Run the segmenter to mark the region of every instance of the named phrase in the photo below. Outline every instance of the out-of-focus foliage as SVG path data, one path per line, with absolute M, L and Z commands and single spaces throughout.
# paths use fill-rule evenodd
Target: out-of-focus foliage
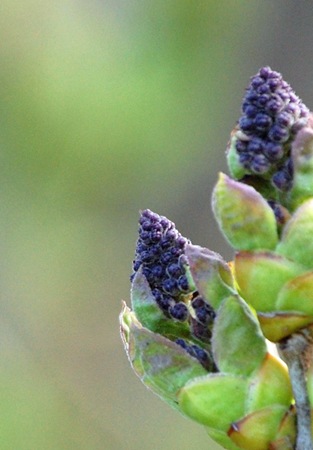
M 274 3 L 213 1 L 193 2 L 186 0 L 129 1 L 3 0 L 0 7 L 0 89 L 1 297 L 0 449 L 114 450 L 207 448 L 207 437 L 196 427 L 147 394 L 129 369 L 117 332 L 118 298 L 127 298 L 139 208 L 149 207 L 177 222 L 182 233 L 201 245 L 213 242 L 214 250 L 223 253 L 223 243 L 210 216 L 209 197 L 218 171 L 225 168 L 224 148 L 240 107 L 240 101 L 249 76 L 265 63 L 282 72 L 302 96 L 310 84 L 313 63 L 302 57 L 311 41 L 311 8 L 280 1 Z M 298 33 L 291 39 L 292 29 Z

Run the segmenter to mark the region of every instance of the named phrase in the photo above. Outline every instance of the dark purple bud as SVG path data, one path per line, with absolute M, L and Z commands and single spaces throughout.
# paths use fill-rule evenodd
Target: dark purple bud
M 169 308 L 169 313 L 173 319 L 180 321 L 186 321 L 188 317 L 189 314 L 187 306 L 184 303 L 180 302 Z
M 236 142 L 235 146 L 236 144 L 236 149 L 238 153 L 242 153 L 247 151 L 248 142 L 247 141 L 243 141 L 239 139 L 238 138 Z
M 246 169 L 249 170 L 251 165 L 252 155 L 249 153 L 241 153 L 239 156 L 239 161 L 242 166 Z
M 253 90 L 248 90 L 245 96 L 245 100 L 249 103 L 254 104 L 258 99 L 258 94 Z
M 262 174 L 268 172 L 268 171 L 270 168 L 270 163 L 264 155 L 261 154 L 253 156 L 251 163 L 251 167 L 252 171 L 258 174 Z
M 181 275 L 183 276 L 180 276 L 177 282 L 178 289 L 183 293 L 186 293 L 190 290 L 189 285 L 187 277 L 185 275 Z
M 182 275 L 182 269 L 180 265 L 176 263 L 171 263 L 167 268 L 167 273 L 170 277 L 174 277 L 177 278 L 181 275 Z
M 181 236 L 177 238 L 176 243 L 177 247 L 181 248 L 179 249 L 184 249 L 187 243 L 187 239 Z
M 267 80 L 268 77 L 271 72 L 272 72 L 269 66 L 264 66 L 266 67 L 261 68 L 259 72 L 259 76 L 265 80 Z
M 150 234 L 150 241 L 154 243 L 156 243 L 160 241 L 162 237 L 162 232 L 159 230 L 152 230 Z
M 168 296 L 164 295 L 162 295 L 157 298 L 156 297 L 156 302 L 160 309 L 167 315 L 169 312 L 170 307 L 172 306 L 174 302 L 172 298 Z
M 268 142 L 267 142 L 265 147 L 264 150 L 264 155 L 271 161 L 277 161 L 281 159 L 284 155 L 284 149 L 282 145 L 270 141 Z
M 283 169 L 278 171 L 274 174 L 272 178 L 272 182 L 275 187 L 281 191 L 287 191 L 291 189 L 292 185 L 292 177 L 289 172 L 285 169 Z
M 254 124 L 253 120 L 245 116 L 242 116 L 239 121 L 239 125 L 242 130 L 243 131 L 247 134 L 248 134 L 254 130 Z
M 175 344 L 176 343 L 180 346 L 185 349 L 187 348 L 187 344 L 186 343 L 183 339 L 179 338 L 175 340 Z
M 204 302 L 203 298 L 199 295 L 193 299 L 192 302 L 192 306 L 194 309 L 203 307 L 205 304 L 205 300 Z
M 166 252 L 161 254 L 160 258 L 160 262 L 164 265 L 166 266 L 171 262 L 175 259 L 174 258 L 170 250 Z
M 271 90 L 268 84 L 266 83 L 264 83 L 261 85 L 256 89 L 257 93 L 261 95 L 266 94 L 270 94 L 271 92 Z
M 261 141 L 263 140 L 259 138 L 255 138 L 250 140 L 247 147 L 247 152 L 251 154 L 252 157 L 255 154 L 259 154 L 263 152 L 264 146 L 264 141 Z
M 270 115 L 275 116 L 281 111 L 284 105 L 284 103 L 282 99 L 276 94 L 272 94 L 267 103 L 265 109 Z
M 142 264 L 141 261 L 137 260 L 136 259 L 133 263 L 133 269 L 136 273 L 137 272 L 141 265 Z
M 285 208 L 276 201 L 272 200 L 269 200 L 268 203 L 274 212 L 276 220 L 278 225 L 284 225 L 290 217 L 290 215 L 287 209 Z
M 256 102 L 257 106 L 261 109 L 262 109 L 269 103 L 270 99 L 271 98 L 269 94 L 263 94 L 259 96 Z
M 244 102 L 242 109 L 245 114 L 249 119 L 254 119 L 258 112 L 258 108 L 255 106 L 247 102 L 245 104 Z
M 281 126 L 277 124 L 274 124 L 271 128 L 269 132 L 269 139 L 274 142 L 279 143 L 284 143 L 288 140 L 290 135 L 289 133 L 289 129 L 285 127 Z
M 163 291 L 173 297 L 179 296 L 180 292 L 178 288 L 177 281 L 173 278 L 167 278 L 163 280 L 162 285 Z
M 204 301 L 202 297 L 198 296 L 192 300 L 192 307 L 194 310 L 197 321 L 206 326 L 203 330 L 199 326 L 194 323 L 193 324 L 194 329 L 197 334 L 205 334 L 208 332 L 207 325 L 212 324 L 214 320 L 216 315 L 214 310 L 211 306 L 211 305 Z
M 263 85 L 264 81 L 264 79 L 259 76 L 255 76 L 252 80 L 251 82 L 251 86 L 255 89 L 262 85 Z
M 165 271 L 163 266 L 159 264 L 160 265 L 155 265 L 151 267 L 151 272 L 152 274 L 156 279 L 164 277 Z
M 255 118 L 255 125 L 257 129 L 258 130 L 264 132 L 270 128 L 272 124 L 272 118 L 267 114 L 263 113 L 259 113 Z
M 294 122 L 294 119 L 292 115 L 286 111 L 281 111 L 283 112 L 279 113 L 276 119 L 276 122 L 277 124 L 282 126 L 288 128 L 292 126 Z

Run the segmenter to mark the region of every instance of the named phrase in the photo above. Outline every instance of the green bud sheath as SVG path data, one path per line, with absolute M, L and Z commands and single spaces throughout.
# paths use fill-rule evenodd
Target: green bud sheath
M 292 217 L 287 223 L 283 231 L 281 241 L 278 245 L 276 250 L 279 254 L 291 259 L 296 262 L 300 263 L 308 269 L 313 269 L 313 202 L 312 198 L 301 205 L 295 212 Z
M 292 147 L 292 156 L 294 168 L 294 175 L 293 186 L 290 195 L 290 203 L 291 209 L 294 209 L 311 197 L 313 197 L 313 141 L 312 114 L 309 121 L 309 126 L 302 128 L 298 133 Z
M 281 310 L 290 311 L 295 311 L 303 313 L 307 315 L 311 315 L 313 320 L 313 270 L 297 277 L 286 283 L 280 291 L 277 300 L 277 309 Z
M 285 414 L 280 424 L 275 440 L 271 442 L 271 450 L 294 450 L 296 438 L 296 413 L 295 408 L 293 404 Z
M 232 424 L 228 432 L 228 434 L 234 443 L 244 450 L 269 450 L 271 441 L 275 439 L 279 429 L 282 420 L 286 413 L 286 407 L 279 405 L 274 405 L 252 413 L 240 420 Z
M 140 268 L 133 279 L 131 291 L 131 301 L 132 307 L 137 319 L 141 324 L 144 327 L 152 331 L 165 335 L 169 335 L 173 337 L 190 338 L 190 331 L 186 323 L 170 320 L 166 317 L 158 306 L 152 293 L 148 283 L 142 272 L 141 268 Z
M 238 180 L 239 179 L 243 178 L 246 173 L 245 169 L 239 161 L 239 155 L 236 149 L 236 143 L 237 139 L 236 134 L 237 129 L 235 128 L 232 133 L 227 149 L 227 161 L 230 172 L 232 177 Z
M 213 193 L 212 204 L 214 213 L 221 230 L 232 247 L 238 250 L 271 250 L 276 247 L 278 240 L 277 228 L 275 216 L 273 211 L 264 198 L 252 187 L 234 180 L 221 173 L 218 181 Z
M 313 323 L 313 317 L 307 315 L 294 312 L 281 312 L 263 313 L 259 312 L 257 315 L 264 335 L 267 339 L 273 342 L 278 342 L 284 338 L 289 336 L 295 332 Z
M 232 293 L 234 292 L 234 281 L 229 267 L 219 254 L 216 253 L 205 248 L 193 245 L 187 245 L 185 251 L 190 267 L 190 271 L 197 289 L 201 296 L 207 300 L 213 308 L 217 309 L 224 298 L 228 297 Z
M 219 309 L 214 323 L 212 343 L 214 358 L 220 371 L 239 375 L 248 376 L 261 365 L 267 352 L 265 340 L 258 323 L 248 306 L 238 297 L 233 296 L 228 298 L 224 301 Z
M 219 374 L 211 374 L 188 383 L 181 390 L 178 398 L 180 407 L 182 412 L 194 420 L 210 428 L 222 431 L 226 433 L 231 423 L 244 415 L 245 407 L 245 401 L 248 390 L 248 384 L 246 379 L 236 375 L 217 373 Z
M 143 327 L 137 319 L 132 311 L 124 304 L 120 319 L 121 334 L 125 349 L 131 364 L 135 372 L 144 384 L 172 406 L 176 408 L 177 404 L 176 396 L 179 391 L 188 381 L 208 373 L 197 360 L 175 343 L 166 338 Z
M 260 367 L 250 380 L 249 389 L 246 406 L 246 409 L 248 413 L 261 409 L 274 404 L 279 404 L 288 408 L 292 401 L 293 394 L 287 369 L 285 364 L 271 354 L 267 353 Z
M 165 317 L 163 313 L 156 303 L 155 299 L 152 293 L 148 283 L 142 272 L 141 267 L 136 274 L 133 280 L 131 288 L 131 302 L 132 308 L 139 322 L 145 327 L 153 331 L 160 330 L 165 320 Z
M 235 275 L 238 286 L 239 292 L 246 302 L 250 304 L 259 312 L 272 312 L 276 310 L 276 303 L 279 291 L 281 290 L 285 283 L 296 277 L 298 275 L 304 272 L 304 267 L 272 252 L 240 252 L 235 256 L 234 267 Z

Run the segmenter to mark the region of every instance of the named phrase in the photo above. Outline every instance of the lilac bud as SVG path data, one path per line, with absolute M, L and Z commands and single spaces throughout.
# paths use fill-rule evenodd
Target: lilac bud
M 291 189 L 293 181 L 293 172 L 285 169 L 285 163 L 290 157 L 291 145 L 297 133 L 308 123 L 309 111 L 292 89 L 288 83 L 284 81 L 280 73 L 274 71 L 269 67 L 263 67 L 251 80 L 242 104 L 242 115 L 239 120 L 232 151 L 238 154 L 237 159 L 230 157 L 229 162 L 231 170 L 239 174 L 238 179 L 242 178 L 242 174 L 252 175 L 260 177 L 266 181 L 272 180 L 272 184 L 276 189 L 284 191 Z

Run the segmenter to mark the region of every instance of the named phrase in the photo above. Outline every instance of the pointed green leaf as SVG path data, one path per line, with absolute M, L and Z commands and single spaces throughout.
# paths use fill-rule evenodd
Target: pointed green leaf
M 290 381 L 286 365 L 280 360 L 269 353 L 268 352 L 260 367 L 260 368 L 250 380 L 249 389 L 246 407 L 248 412 L 252 412 L 274 404 L 279 404 L 288 407 L 291 403 L 293 395 Z
M 181 411 L 189 417 L 201 424 L 211 428 L 223 431 L 227 431 L 231 423 L 243 416 L 244 412 L 246 395 L 247 395 L 247 380 L 241 377 L 233 375 L 220 374 L 211 374 L 192 381 L 182 388 L 179 394 L 178 400 Z
M 313 316 L 309 316 L 307 315 L 289 311 L 290 312 L 282 312 L 262 313 L 261 312 L 257 314 L 259 322 L 261 326 L 264 336 L 269 340 L 273 342 L 279 342 L 280 340 L 313 323 Z
M 286 412 L 286 407 L 279 405 L 274 405 L 252 413 L 237 422 L 233 423 L 229 430 L 228 434 L 235 444 L 237 444 L 242 450 L 268 450 L 271 441 L 274 440 L 279 428 L 281 422 Z
M 313 272 L 308 272 L 299 276 L 286 283 L 280 291 L 278 296 L 277 303 L 277 309 L 287 311 L 294 311 L 302 313 L 313 316 Z
M 239 161 L 239 157 L 238 153 L 236 149 L 237 136 L 236 135 L 236 130 L 234 130 L 229 145 L 227 149 L 227 161 L 230 172 L 232 177 L 236 179 L 240 179 L 243 178 L 246 172 L 242 165 L 241 165 Z
M 281 422 L 280 423 L 279 428 L 274 441 L 271 442 L 271 450 L 294 450 L 295 446 L 296 436 L 296 410 L 293 404 L 285 414 Z
M 296 138 L 292 146 L 292 154 L 294 169 L 293 187 L 290 193 L 290 201 L 292 209 L 294 209 L 311 197 L 313 197 L 313 135 L 312 122 L 310 126 L 302 128 L 297 134 Z
M 254 371 L 261 365 L 267 352 L 266 344 L 258 322 L 247 305 L 238 297 L 233 296 L 226 299 L 219 308 L 217 316 L 214 322 L 212 343 L 212 347 L 215 361 L 220 371 L 233 374 L 249 376 Z
M 313 222 L 313 199 L 311 199 L 302 204 L 295 212 L 284 228 L 281 240 L 277 247 L 276 252 L 301 264 L 309 269 L 313 269 Z
M 126 352 L 134 370 L 143 383 L 163 399 L 175 407 L 177 406 L 176 395 L 179 390 L 189 381 L 197 377 L 207 374 L 207 372 L 197 360 L 191 356 L 181 347 L 168 339 L 141 326 L 134 314 L 125 304 L 123 310 L 120 316 L 121 332 Z
M 215 216 L 219 225 L 227 240 L 235 249 L 242 250 L 274 249 L 278 241 L 277 226 L 275 216 L 273 211 L 264 198 L 252 187 L 240 182 L 235 181 L 223 174 L 220 174 L 219 179 L 213 193 L 212 205 Z
M 213 308 L 217 309 L 222 300 L 234 291 L 232 274 L 229 267 L 219 254 L 205 248 L 193 245 L 187 245 L 185 251 L 190 266 L 190 270 L 197 289 L 202 297 L 207 300 Z
M 278 294 L 284 284 L 304 271 L 303 267 L 283 257 L 270 252 L 241 252 L 236 255 L 234 263 L 234 268 L 236 280 L 238 284 L 240 294 L 246 302 L 252 305 L 257 311 L 264 312 L 268 312 L 275 311 Z
M 171 320 L 166 317 L 158 306 L 155 300 L 148 283 L 145 277 L 142 273 L 141 269 L 139 269 L 134 278 L 132 283 L 131 294 L 131 303 L 134 312 L 141 325 L 150 330 L 166 336 L 185 338 L 190 338 L 190 330 L 187 323 Z
M 132 308 L 137 318 L 143 326 L 153 331 L 159 328 L 161 323 L 165 321 L 165 317 L 161 310 L 157 305 L 148 283 L 140 268 L 135 275 L 132 283 L 131 290 L 131 302 Z

